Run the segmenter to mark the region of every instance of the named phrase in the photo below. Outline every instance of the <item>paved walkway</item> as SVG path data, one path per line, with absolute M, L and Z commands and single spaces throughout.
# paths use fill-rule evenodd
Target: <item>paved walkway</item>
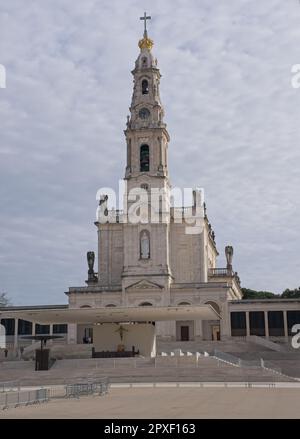
M 124 419 L 128 418 L 165 419 L 175 418 L 179 419 L 192 418 L 300 418 L 300 388 L 254 388 L 250 389 L 232 388 L 118 388 L 111 388 L 109 394 L 105 396 L 84 397 L 69 400 L 58 399 L 36 406 L 13 408 L 0 412 L 0 419 L 9 418 L 29 418 L 33 419 L 42 418 L 85 418 Z

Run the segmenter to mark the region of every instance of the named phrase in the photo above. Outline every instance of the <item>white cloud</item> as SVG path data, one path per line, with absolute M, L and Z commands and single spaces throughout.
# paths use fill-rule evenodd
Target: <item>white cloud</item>
M 290 67 L 299 62 L 300 27 L 300 4 L 296 1 L 284 2 L 277 0 L 259 3 L 248 0 L 158 1 L 107 1 L 87 0 L 80 2 L 65 0 L 42 2 L 11 0 L 0 8 L 3 35 L 0 41 L 1 64 L 6 66 L 8 88 L 0 90 L 1 140 L 0 145 L 1 245 L 0 272 L 1 288 L 7 291 L 15 303 L 49 303 L 66 301 L 62 293 L 69 285 L 82 284 L 85 278 L 85 251 L 96 248 L 96 231 L 93 225 L 96 204 L 94 195 L 100 186 L 116 187 L 125 167 L 125 141 L 123 133 L 132 91 L 131 69 L 138 54 L 137 42 L 143 30 L 138 18 L 145 9 L 153 16 L 149 32 L 155 43 L 154 49 L 162 73 L 161 92 L 171 139 L 169 154 L 171 178 L 174 185 L 205 187 L 209 216 L 215 229 L 220 253 L 227 242 L 235 246 L 235 265 L 245 286 L 279 292 L 285 288 L 298 286 L 300 237 L 298 226 L 300 211 L 299 143 L 300 137 L 298 114 L 300 95 L 290 84 Z

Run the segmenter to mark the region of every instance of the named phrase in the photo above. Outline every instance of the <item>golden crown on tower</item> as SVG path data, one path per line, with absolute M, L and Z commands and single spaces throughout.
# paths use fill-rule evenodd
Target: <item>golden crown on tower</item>
M 151 50 L 154 44 L 153 40 L 145 36 L 144 35 L 143 39 L 139 40 L 139 41 L 138 45 L 141 50 L 144 49 Z

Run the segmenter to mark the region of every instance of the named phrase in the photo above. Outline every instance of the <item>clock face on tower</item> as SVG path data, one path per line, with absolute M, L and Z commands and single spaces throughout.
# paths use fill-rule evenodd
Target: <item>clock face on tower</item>
M 139 112 L 139 116 L 141 119 L 145 119 L 149 118 L 150 114 L 150 111 L 146 108 L 142 108 Z

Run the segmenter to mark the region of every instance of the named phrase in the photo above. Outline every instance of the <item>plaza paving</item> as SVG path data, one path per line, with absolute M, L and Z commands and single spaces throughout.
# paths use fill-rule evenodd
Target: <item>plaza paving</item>
M 56 399 L 44 404 L 24 407 L 13 408 L 0 412 L 0 419 L 17 418 L 37 419 L 42 418 L 70 418 L 85 419 L 100 418 L 109 419 L 144 418 L 148 419 L 220 418 L 300 418 L 300 388 L 215 388 L 111 388 L 108 395 L 102 396 L 82 397 L 78 399 Z

